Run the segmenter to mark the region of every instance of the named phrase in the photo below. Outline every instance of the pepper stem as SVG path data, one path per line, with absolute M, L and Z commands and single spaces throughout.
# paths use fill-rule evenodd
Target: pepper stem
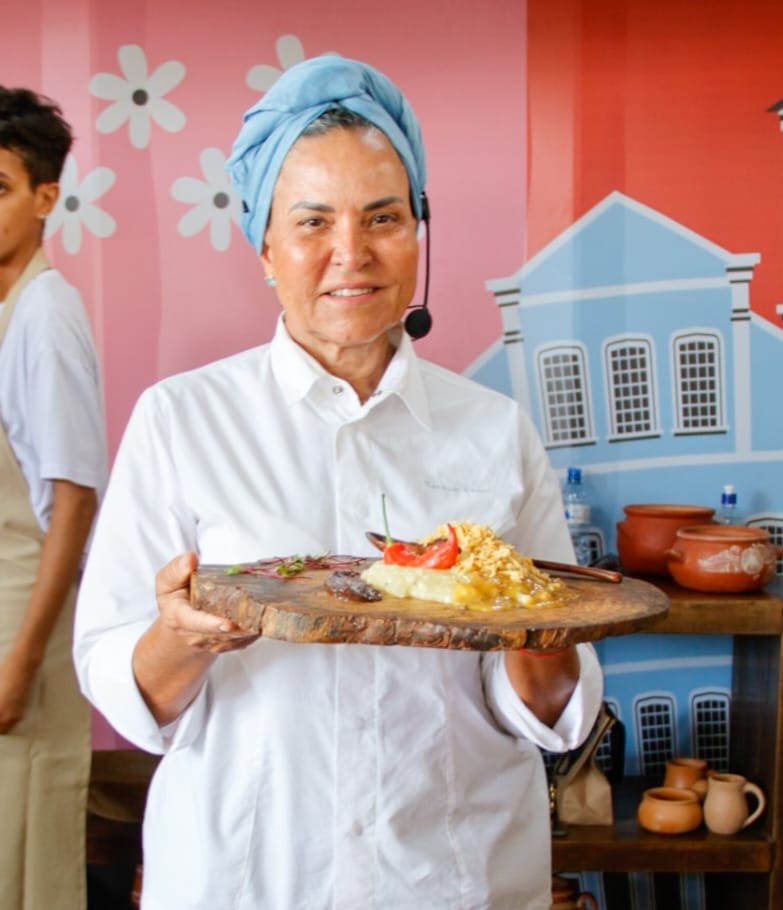
M 385 493 L 381 494 L 383 524 L 386 538 L 386 545 L 389 546 L 394 542 L 390 534 L 386 508 L 386 500 Z

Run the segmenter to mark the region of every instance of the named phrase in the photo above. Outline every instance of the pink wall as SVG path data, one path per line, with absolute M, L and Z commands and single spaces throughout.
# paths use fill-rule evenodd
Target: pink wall
M 215 250 L 207 229 L 185 238 L 177 226 L 190 207 L 171 196 L 172 185 L 181 177 L 204 178 L 200 165 L 201 150 L 215 146 L 228 154 L 243 112 L 259 95 L 245 83 L 249 69 L 261 63 L 280 67 L 275 43 L 283 35 L 297 36 L 307 57 L 328 51 L 367 60 L 400 84 L 419 114 L 429 155 L 432 244 L 431 304 L 435 320 L 434 334 L 418 344 L 422 354 L 460 371 L 500 335 L 498 310 L 482 285 L 486 278 L 507 273 L 520 263 L 524 246 L 525 178 L 525 0 L 470 0 L 466 2 L 403 0 L 378 8 L 353 0 L 252 5 L 238 0 L 192 3 L 175 0 L 124 3 L 95 0 L 28 0 L 3 21 L 2 83 L 32 87 L 58 99 L 79 136 L 74 151 L 80 209 L 103 238 L 84 228 L 76 250 L 74 213 L 46 244 L 57 266 L 81 288 L 91 315 L 105 372 L 107 423 L 113 453 L 138 393 L 154 380 L 268 339 L 277 314 L 276 298 L 263 284 L 259 265 L 237 227 L 232 227 L 228 250 Z M 97 129 L 112 102 L 90 92 L 97 73 L 121 74 L 118 49 L 129 44 L 142 48 L 150 75 L 169 60 L 184 64 L 184 75 L 164 96 L 184 114 L 184 127 L 172 133 L 153 123 L 148 144 L 134 148 L 127 123 L 108 133 Z M 94 740 L 101 748 L 115 744 L 114 734 L 97 720 Z
M 123 4 L 65 0 L 30 0 L 4 25 L 3 82 L 33 86 L 60 100 L 79 137 L 75 150 L 80 178 L 100 166 L 112 168 L 117 180 L 95 203 L 116 221 L 116 232 L 102 240 L 85 232 L 79 253 L 67 254 L 57 233 L 48 245 L 59 267 L 81 286 L 92 315 L 105 365 L 109 438 L 114 449 L 137 394 L 154 379 L 267 339 L 277 311 L 274 295 L 263 286 L 254 256 L 236 227 L 227 252 L 215 252 L 205 231 L 187 239 L 177 234 L 177 223 L 188 208 L 171 197 L 172 183 L 184 174 L 200 178 L 199 153 L 212 145 L 228 153 L 243 112 L 260 94 L 246 85 L 246 74 L 256 63 L 280 66 L 274 45 L 281 35 L 297 35 L 308 57 L 328 50 L 371 61 L 401 85 L 420 115 L 430 158 L 429 191 L 433 213 L 433 304 L 438 332 L 420 346 L 423 353 L 459 370 L 497 336 L 499 321 L 495 307 L 482 287 L 486 276 L 501 273 L 518 258 L 523 244 L 524 178 L 524 4 L 519 0 L 499 0 L 488 10 L 479 0 L 464 4 L 402 0 L 372 18 L 358 0 L 337 0 L 327 8 L 318 3 L 248 5 L 234 0 L 194 5 L 172 0 Z M 90 95 L 90 79 L 99 72 L 119 74 L 118 48 L 133 43 L 144 49 L 150 74 L 167 61 L 181 61 L 186 75 L 165 97 L 186 115 L 185 128 L 171 133 L 154 124 L 146 148 L 133 148 L 126 125 L 108 134 L 98 133 L 95 120 L 111 103 Z

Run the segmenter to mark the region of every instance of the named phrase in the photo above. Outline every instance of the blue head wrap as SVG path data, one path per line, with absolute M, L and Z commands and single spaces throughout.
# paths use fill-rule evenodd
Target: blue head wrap
M 413 210 L 417 218 L 421 217 L 421 194 L 424 189 L 426 177 L 425 155 L 419 125 L 413 112 L 403 95 L 387 77 L 369 65 L 338 56 L 328 55 L 306 60 L 288 69 L 254 106 L 245 113 L 242 126 L 226 164 L 233 186 L 243 203 L 241 222 L 243 232 L 255 249 L 260 252 L 269 216 L 273 192 L 282 164 L 289 150 L 309 124 L 330 108 L 340 106 L 362 116 L 384 133 L 398 153 L 408 173 Z

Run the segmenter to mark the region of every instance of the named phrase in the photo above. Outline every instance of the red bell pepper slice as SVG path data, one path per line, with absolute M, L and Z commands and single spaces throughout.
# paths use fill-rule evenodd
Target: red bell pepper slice
M 383 555 L 383 563 L 390 565 L 435 569 L 449 569 L 455 564 L 459 551 L 459 547 L 456 532 L 449 523 L 448 527 L 448 535 L 444 538 L 439 538 L 423 547 L 419 546 L 415 547 L 400 541 L 393 541 L 384 548 Z

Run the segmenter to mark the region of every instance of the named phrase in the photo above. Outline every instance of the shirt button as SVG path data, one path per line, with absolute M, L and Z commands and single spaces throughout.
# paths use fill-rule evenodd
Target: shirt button
M 339 385 L 336 385 L 332 387 L 332 389 L 333 394 L 340 395 L 345 391 L 343 387 Z
M 363 834 L 364 828 L 362 824 L 358 821 L 354 821 L 351 827 L 351 834 L 357 837 Z

